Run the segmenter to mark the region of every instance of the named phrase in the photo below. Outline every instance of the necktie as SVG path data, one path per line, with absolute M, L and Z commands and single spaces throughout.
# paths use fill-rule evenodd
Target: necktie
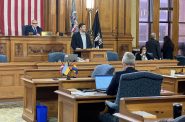
M 37 30 L 35 26 L 34 29 L 35 33 L 37 33 Z

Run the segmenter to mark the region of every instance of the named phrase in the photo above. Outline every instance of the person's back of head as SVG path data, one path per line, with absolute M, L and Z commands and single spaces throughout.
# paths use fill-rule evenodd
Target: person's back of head
M 150 38 L 156 40 L 156 33 L 151 33 Z
M 166 36 L 162 39 L 164 39 L 164 43 L 172 43 L 172 41 L 169 36 Z
M 133 53 L 129 52 L 125 52 L 125 53 L 122 59 L 122 64 L 134 66 L 135 64 L 135 57 Z

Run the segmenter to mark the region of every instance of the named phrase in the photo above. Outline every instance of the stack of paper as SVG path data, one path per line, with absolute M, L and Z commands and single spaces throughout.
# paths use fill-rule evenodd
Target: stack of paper
M 156 115 L 154 115 L 144 111 L 133 111 L 132 113 L 139 115 L 146 119 L 156 119 L 157 118 Z

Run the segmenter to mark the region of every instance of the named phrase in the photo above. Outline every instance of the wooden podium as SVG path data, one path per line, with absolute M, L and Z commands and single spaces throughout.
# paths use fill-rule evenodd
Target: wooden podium
M 106 52 L 108 51 L 112 51 L 114 49 L 110 48 L 104 48 L 100 49 L 94 48 L 90 48 L 88 49 L 76 49 L 75 52 L 81 53 L 81 57 L 85 59 L 88 59 L 93 62 L 102 61 L 107 61 L 107 56 Z

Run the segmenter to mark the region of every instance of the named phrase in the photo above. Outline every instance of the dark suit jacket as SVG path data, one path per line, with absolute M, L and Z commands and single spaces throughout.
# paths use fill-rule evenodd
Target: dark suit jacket
M 154 58 L 159 59 L 161 58 L 161 54 L 160 45 L 158 41 L 153 39 L 150 39 L 150 40 L 146 42 L 146 46 L 147 50 L 148 53 L 152 53 Z
M 136 60 L 142 60 L 142 57 L 139 52 L 138 54 L 137 52 L 136 56 Z M 146 56 L 148 60 L 152 60 L 154 58 L 147 53 L 146 54 L 146 55 Z
M 107 90 L 106 91 L 107 95 L 116 95 L 117 93 L 119 84 L 120 76 L 123 74 L 135 72 L 137 72 L 137 70 L 136 70 L 132 67 L 127 67 L 126 70 L 122 71 L 119 71 L 115 73 L 109 86 Z
M 83 44 L 82 39 L 80 33 L 81 32 L 77 32 L 73 34 L 71 42 L 71 48 L 72 46 L 73 50 L 76 50 L 76 48 L 80 48 L 83 49 Z M 88 48 L 92 48 L 92 44 L 91 43 L 89 34 L 86 33 L 86 47 Z
M 25 31 L 25 35 L 30 35 L 30 32 L 32 36 L 33 35 L 41 34 L 42 30 L 43 29 L 38 26 L 36 27 L 37 31 L 35 31 L 31 25 L 27 26 L 26 25 Z

